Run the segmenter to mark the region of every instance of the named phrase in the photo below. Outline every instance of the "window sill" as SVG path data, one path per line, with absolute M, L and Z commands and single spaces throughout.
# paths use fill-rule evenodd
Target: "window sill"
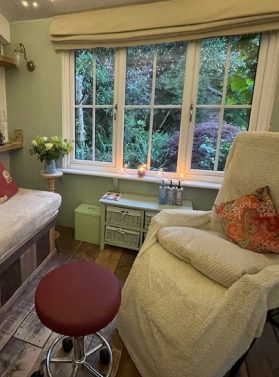
M 169 180 L 169 178 L 164 176 L 161 177 L 144 175 L 144 177 L 139 177 L 135 174 L 119 173 L 85 170 L 68 168 L 63 168 L 59 169 L 65 174 L 71 174 L 80 175 L 93 176 L 109 178 L 117 179 L 130 180 L 139 181 L 147 183 L 157 183 L 159 184 L 162 179 Z M 198 188 L 213 189 L 217 190 L 221 187 L 221 183 L 209 182 L 194 180 L 186 180 L 180 179 L 181 185 L 184 187 L 193 187 Z M 173 179 L 174 182 L 178 181 L 178 179 Z

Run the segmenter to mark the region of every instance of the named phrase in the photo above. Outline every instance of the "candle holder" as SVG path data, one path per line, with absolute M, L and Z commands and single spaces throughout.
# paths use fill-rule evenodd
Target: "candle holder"
M 144 163 L 143 165 L 139 165 L 137 171 L 139 177 L 141 178 L 145 176 L 146 172 L 146 166 Z
M 129 166 L 127 165 L 129 164 L 124 164 L 124 168 L 123 166 L 120 170 L 120 175 L 124 176 L 128 175 L 128 174 L 127 170 Z
M 157 173 L 158 177 L 160 177 L 160 178 L 164 176 L 164 172 L 163 168 L 160 168 Z

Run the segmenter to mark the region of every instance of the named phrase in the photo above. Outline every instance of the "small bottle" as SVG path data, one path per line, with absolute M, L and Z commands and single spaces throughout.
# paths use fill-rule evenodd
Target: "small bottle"
M 172 183 L 172 180 L 170 180 L 170 184 L 167 189 L 167 204 L 172 205 L 176 204 L 175 203 L 175 189 Z
M 176 190 L 176 200 L 175 204 L 179 206 L 183 205 L 182 204 L 183 188 L 180 183 L 180 180 Z
M 167 188 L 166 188 L 164 180 L 162 180 L 159 186 L 159 204 L 163 204 L 162 205 L 166 204 L 167 200 Z

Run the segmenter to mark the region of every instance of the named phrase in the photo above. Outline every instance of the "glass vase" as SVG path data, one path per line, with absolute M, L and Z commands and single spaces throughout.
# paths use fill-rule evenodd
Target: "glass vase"
M 43 172 L 46 174 L 54 174 L 56 171 L 56 167 L 55 160 L 51 160 L 49 161 L 45 160 L 44 163 L 44 168 Z

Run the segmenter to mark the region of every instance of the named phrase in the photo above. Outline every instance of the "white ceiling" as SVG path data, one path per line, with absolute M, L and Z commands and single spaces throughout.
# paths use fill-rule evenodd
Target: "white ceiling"
M 132 4 L 146 3 L 159 1 L 161 0 L 25 0 L 27 7 L 22 6 L 22 0 L 0 0 L 0 13 L 10 21 L 10 22 L 46 18 L 52 17 L 56 15 L 69 13 L 88 10 L 121 6 Z M 37 7 L 32 6 L 34 2 L 37 3 Z

